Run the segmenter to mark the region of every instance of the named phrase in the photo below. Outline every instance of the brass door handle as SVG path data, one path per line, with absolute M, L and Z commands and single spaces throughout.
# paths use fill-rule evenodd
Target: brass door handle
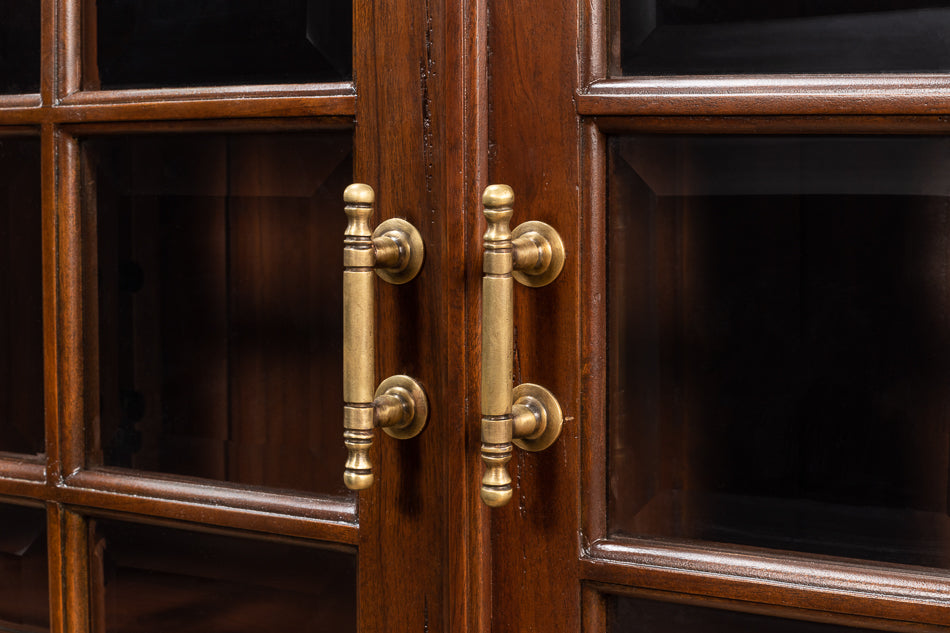
M 344 307 L 343 329 L 344 443 L 349 451 L 344 473 L 345 486 L 354 490 L 365 489 L 372 485 L 374 478 L 368 452 L 372 445 L 374 428 L 379 425 L 388 434 L 399 439 L 415 437 L 425 426 L 428 415 L 428 402 L 425 392 L 417 381 L 407 376 L 398 375 L 387 378 L 375 389 L 375 340 L 374 273 L 391 284 L 403 284 L 413 279 L 422 267 L 424 248 L 420 233 L 413 225 L 402 219 L 388 219 L 371 232 L 368 220 L 373 211 L 375 196 L 373 189 L 366 184 L 351 184 L 344 192 L 345 211 L 348 219 L 344 237 L 343 301 Z
M 484 237 L 482 304 L 481 456 L 486 468 L 481 484 L 481 498 L 490 507 L 499 507 L 508 503 L 513 496 L 512 481 L 506 468 L 512 456 L 512 443 L 526 450 L 539 451 L 549 447 L 559 436 L 563 419 L 560 405 L 550 391 L 538 385 L 526 383 L 512 389 L 513 357 L 513 280 L 531 287 L 540 287 L 552 282 L 559 274 L 564 264 L 565 250 L 559 234 L 550 226 L 542 222 L 525 222 L 511 231 L 509 226 L 514 198 L 513 190 L 505 185 L 491 185 L 485 189 L 482 200 L 488 227 Z

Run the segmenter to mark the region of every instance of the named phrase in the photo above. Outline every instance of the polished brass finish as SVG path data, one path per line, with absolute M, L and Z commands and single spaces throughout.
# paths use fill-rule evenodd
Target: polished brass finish
M 563 268 L 565 250 L 561 238 L 553 228 L 541 222 L 528 222 L 511 231 L 509 227 L 514 199 L 512 189 L 505 185 L 493 185 L 486 188 L 482 199 L 488 227 L 484 237 L 482 320 L 481 455 L 486 468 L 481 485 L 481 497 L 488 506 L 497 507 L 507 504 L 513 496 L 512 481 L 507 471 L 507 464 L 512 456 L 512 443 L 530 451 L 539 451 L 551 445 L 560 433 L 563 417 L 559 403 L 547 389 L 533 384 L 524 384 L 512 389 L 513 357 L 513 286 L 515 279 L 530 287 L 544 286 L 554 280 Z
M 399 219 L 385 221 L 372 233 L 368 222 L 376 199 L 372 188 L 363 184 L 352 184 L 344 192 L 345 211 L 349 219 L 344 238 L 343 304 L 344 445 L 349 449 L 344 474 L 344 482 L 348 488 L 358 490 L 370 487 L 374 479 L 369 455 L 375 426 L 382 426 L 391 436 L 405 439 L 416 436 L 425 425 L 428 413 L 427 399 L 421 386 L 408 376 L 394 376 L 384 381 L 374 393 L 375 342 L 374 271 L 385 280 L 395 284 L 403 284 L 414 278 L 421 268 L 424 253 L 421 235 L 410 223 Z

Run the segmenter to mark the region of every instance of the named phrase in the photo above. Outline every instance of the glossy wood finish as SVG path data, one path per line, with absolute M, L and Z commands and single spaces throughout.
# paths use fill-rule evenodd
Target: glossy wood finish
M 32 97 L 0 98 L 0 113 L 5 124 L 26 125 L 77 123 L 92 121 L 116 121 L 220 119 L 235 117 L 353 117 L 356 99 L 352 84 L 330 85 L 317 91 L 307 89 L 297 90 L 280 87 L 242 87 L 231 89 L 164 90 L 158 91 L 120 91 L 96 93 L 89 97 L 66 98 L 52 106 L 40 102 Z
M 426 259 L 418 276 L 406 285 L 377 284 L 377 377 L 404 373 L 418 379 L 428 394 L 430 405 L 428 426 L 418 437 L 401 442 L 381 435 L 370 453 L 376 479 L 372 487 L 360 493 L 359 523 L 378 527 L 360 531 L 360 596 L 375 606 L 360 610 L 359 631 L 390 631 L 394 626 L 419 631 L 444 627 L 447 618 L 468 619 L 467 608 L 454 612 L 459 587 L 453 574 L 465 573 L 469 560 L 453 560 L 467 527 L 452 527 L 453 516 L 465 520 L 473 503 L 464 495 L 465 459 L 459 436 L 464 385 L 462 367 L 448 359 L 462 355 L 462 342 L 452 324 L 463 322 L 465 314 L 452 262 L 462 261 L 458 209 L 447 205 L 448 196 L 457 194 L 459 160 L 445 149 L 453 128 L 443 116 L 460 117 L 462 112 L 446 105 L 453 88 L 439 79 L 453 69 L 444 54 L 453 46 L 445 31 L 455 9 L 435 2 L 396 0 L 389 2 L 359 2 L 353 31 L 369 45 L 355 60 L 354 77 L 362 98 L 357 101 L 354 180 L 371 185 L 376 193 L 376 221 L 402 216 L 419 229 L 425 243 Z
M 0 495 L 47 505 L 52 632 L 94 631 L 90 518 L 254 534 L 249 542 L 287 538 L 357 548 L 359 631 L 605 631 L 607 595 L 631 595 L 880 630 L 948 630 L 945 578 L 936 573 L 749 550 L 606 539 L 606 258 L 606 145 L 611 133 L 946 133 L 950 111 L 950 89 L 944 76 L 629 78 L 609 81 L 607 3 L 459 1 L 359 0 L 354 4 L 354 81 L 345 83 L 83 92 L 83 6 L 78 0 L 39 0 L 43 16 L 40 94 L 0 96 L 0 131 L 41 135 L 46 461 L 0 455 Z M 418 281 L 405 288 L 379 288 L 379 322 L 403 334 L 379 346 L 378 376 L 406 370 L 420 378 L 433 401 L 430 425 L 414 444 L 378 441 L 373 458 L 385 475 L 354 509 L 330 499 L 85 467 L 83 420 L 90 418 L 84 387 L 89 357 L 83 345 L 82 292 L 92 281 L 83 267 L 80 142 L 85 136 L 153 132 L 335 130 L 354 129 L 354 178 L 373 184 L 380 201 L 379 218 L 406 216 L 424 232 L 428 258 Z M 568 415 L 562 436 L 550 451 L 518 457 L 519 497 L 501 512 L 486 510 L 478 499 L 479 268 L 482 226 L 477 213 L 481 189 L 492 181 L 513 185 L 519 210 L 557 226 L 569 250 L 567 268 L 555 285 L 518 296 L 516 379 L 541 382 L 556 394 Z
M 583 576 L 586 580 L 687 595 L 700 602 L 707 599 L 729 599 L 765 610 L 787 608 L 825 611 L 828 618 L 851 616 L 881 619 L 877 626 L 888 627 L 897 622 L 916 622 L 932 625 L 946 625 L 949 608 L 944 598 L 948 589 L 946 574 L 933 569 L 874 566 L 850 560 L 781 554 L 752 548 L 724 548 L 720 547 L 627 539 L 613 539 L 593 543 L 582 561 Z
M 857 115 L 925 115 L 950 113 L 950 79 L 945 75 L 924 75 L 758 75 L 746 77 L 720 76 L 670 78 L 666 77 L 609 79 L 595 81 L 579 90 L 577 96 L 577 111 L 584 115 L 700 115 Z
M 237 86 L 149 90 L 82 91 L 84 49 L 93 33 L 82 31 L 82 4 L 77 0 L 43 0 L 41 95 L 0 95 L 0 135 L 32 135 L 40 138 L 41 164 L 35 171 L 42 184 L 43 304 L 47 460 L 0 454 L 0 495 L 46 503 L 49 530 L 51 630 L 60 633 L 98 630 L 104 617 L 96 605 L 98 580 L 88 553 L 97 547 L 88 530 L 92 516 L 201 530 L 216 529 L 240 536 L 246 548 L 261 539 L 290 538 L 321 547 L 358 546 L 360 584 L 357 588 L 361 631 L 390 630 L 394 622 L 408 622 L 414 629 L 440 629 L 450 619 L 465 629 L 485 612 L 481 593 L 469 591 L 469 580 L 482 578 L 476 566 L 484 554 L 472 548 L 469 518 L 480 509 L 467 487 L 454 484 L 478 465 L 465 460 L 465 435 L 451 432 L 464 412 L 456 412 L 448 400 L 464 401 L 464 346 L 445 324 L 466 319 L 463 285 L 443 280 L 441 249 L 462 261 L 464 216 L 444 214 L 445 199 L 464 191 L 474 150 L 446 156 L 443 112 L 457 127 L 467 120 L 463 97 L 441 82 L 442 72 L 466 77 L 466 43 L 446 45 L 446 29 L 461 35 L 471 18 L 455 8 L 406 3 L 398 8 L 370 2 L 355 3 L 355 81 L 317 84 Z M 408 215 L 425 228 L 431 260 L 424 270 L 426 281 L 409 288 L 408 294 L 381 296 L 382 317 L 409 334 L 381 353 L 380 364 L 417 374 L 436 404 L 429 434 L 406 451 L 380 441 L 378 458 L 390 475 L 390 486 L 354 505 L 326 497 L 98 468 L 84 456 L 86 420 L 94 420 L 95 400 L 84 387 L 96 364 L 83 325 L 84 291 L 97 283 L 85 260 L 88 217 L 82 212 L 82 139 L 115 135 L 225 132 L 347 134 L 355 129 L 357 141 L 355 174 L 377 186 L 386 216 Z M 435 360 L 445 354 L 456 358 L 453 371 Z M 471 600 L 458 608 L 449 597 L 464 592 Z M 420 84 L 420 58 L 432 85 Z M 413 16 L 412 20 L 393 19 L 391 11 Z
M 573 3 L 531 3 L 489 2 L 489 45 L 490 51 L 488 182 L 509 184 L 514 192 L 516 217 L 547 222 L 559 232 L 568 255 L 559 278 L 544 288 L 515 287 L 515 353 L 514 384 L 529 382 L 544 385 L 559 400 L 565 418 L 559 439 L 542 453 L 516 452 L 508 467 L 514 481 L 515 497 L 507 506 L 491 510 L 493 631 L 580 631 L 580 595 L 577 577 L 579 479 L 570 474 L 579 471 L 584 413 L 581 388 L 582 368 L 578 343 L 584 314 L 578 309 L 581 272 L 586 250 L 586 219 L 578 215 L 580 166 L 577 150 L 580 126 L 574 107 L 573 90 L 577 69 L 577 5 Z
M 610 343 L 605 321 L 609 272 L 606 258 L 607 144 L 611 134 L 622 132 L 724 134 L 896 134 L 947 133 L 949 88 L 944 75 L 770 76 L 673 77 L 608 79 L 609 64 L 607 4 L 600 2 L 582 4 L 578 39 L 559 30 L 564 22 L 576 23 L 557 2 L 513 12 L 492 6 L 490 31 L 502 34 L 492 41 L 491 90 L 492 178 L 516 186 L 511 176 L 494 175 L 503 169 L 527 181 L 529 172 L 537 174 L 527 193 L 535 213 L 550 212 L 559 231 L 564 223 L 583 227 L 576 251 L 579 285 L 565 288 L 571 307 L 545 313 L 570 322 L 573 308 L 581 314 L 575 329 L 563 334 L 572 350 L 557 357 L 561 368 L 548 371 L 581 377 L 579 410 L 569 403 L 564 408 L 579 418 L 577 444 L 568 436 L 557 470 L 547 471 L 544 481 L 520 482 L 523 505 L 501 522 L 493 515 L 495 631 L 564 630 L 604 631 L 608 625 L 604 595 L 654 592 L 663 599 L 707 605 L 721 609 L 780 615 L 791 619 L 830 622 L 876 630 L 948 630 L 946 573 L 942 571 L 773 552 L 751 548 L 706 546 L 653 539 L 607 538 L 606 353 Z M 550 327 L 526 311 L 515 319 L 521 342 L 522 330 Z M 565 185 L 559 177 L 570 179 L 559 199 L 538 204 L 532 197 Z M 497 597 L 511 592 L 510 585 L 521 585 L 514 601 L 520 608 L 506 610 Z M 535 355 L 522 349 L 519 379 L 534 369 Z M 576 467 L 581 469 L 581 487 L 562 474 Z M 537 615 L 534 603 L 553 604 L 546 615 Z M 578 214 L 571 191 L 576 182 L 581 193 Z M 561 88 L 574 85 L 574 95 L 558 98 Z M 520 473 L 529 480 L 534 474 L 529 466 Z M 505 48 L 515 41 L 520 55 Z M 548 61 L 544 69 L 531 53 Z

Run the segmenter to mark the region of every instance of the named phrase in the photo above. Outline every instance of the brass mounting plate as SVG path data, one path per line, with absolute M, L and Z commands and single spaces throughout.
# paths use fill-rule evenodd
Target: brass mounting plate
M 424 259 L 424 244 L 420 232 L 409 222 L 400 218 L 393 218 L 380 223 L 374 231 L 372 237 L 376 239 L 381 237 L 388 233 L 394 232 L 399 234 L 398 241 L 401 249 L 406 249 L 408 256 L 406 265 L 399 270 L 388 269 L 377 267 L 375 270 L 378 276 L 389 283 L 396 285 L 404 284 L 415 278 L 422 266 Z
M 547 267 L 538 272 L 530 272 L 515 269 L 511 275 L 520 283 L 529 287 L 541 287 L 549 284 L 557 278 L 563 267 L 566 257 L 565 247 L 559 234 L 552 226 L 540 221 L 528 221 L 519 225 L 512 231 L 511 236 L 512 241 L 530 232 L 536 233 L 550 246 L 551 254 L 551 260 Z
M 534 439 L 516 438 L 512 440 L 515 445 L 522 449 L 534 452 L 541 451 L 552 445 L 559 436 L 563 423 L 563 416 L 561 408 L 555 396 L 547 389 L 539 385 L 531 383 L 524 383 L 514 388 L 512 392 L 513 403 L 517 404 L 519 399 L 526 397 L 534 398 L 544 408 L 546 416 L 546 424 L 544 432 L 538 437 Z
M 395 375 L 386 379 L 380 384 L 375 393 L 375 397 L 381 396 L 389 389 L 399 387 L 409 393 L 414 405 L 414 416 L 409 421 L 402 425 L 382 428 L 389 435 L 398 439 L 408 439 L 414 437 L 420 433 L 426 425 L 428 417 L 428 403 L 426 394 L 420 383 L 411 377 L 404 375 Z

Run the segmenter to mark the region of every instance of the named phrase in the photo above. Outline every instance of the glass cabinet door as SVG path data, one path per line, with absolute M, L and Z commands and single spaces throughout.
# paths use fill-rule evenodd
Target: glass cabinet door
M 557 228 L 569 254 L 560 278 L 540 289 L 515 286 L 515 381 L 542 384 L 558 396 L 565 422 L 559 440 L 544 452 L 515 451 L 510 463 L 516 498 L 491 515 L 492 583 L 520 608 L 493 608 L 496 631 L 784 631 L 945 630 L 950 622 L 950 433 L 946 384 L 950 331 L 947 266 L 950 257 L 950 127 L 950 65 L 946 2 L 756 2 L 601 0 L 577 5 L 543 1 L 517 10 L 489 2 L 489 182 L 504 182 L 515 190 L 512 224 L 539 219 Z
M 845 0 L 755 2 L 751 0 L 690 1 L 686 0 L 613 0 L 610 11 L 615 55 L 613 75 L 722 75 L 788 73 L 940 73 L 950 71 L 950 4 L 943 0 L 888 0 L 868 2 Z
M 374 288 L 380 334 L 376 357 L 365 359 L 379 377 L 411 373 L 429 394 L 431 411 L 447 412 L 444 371 L 435 356 L 454 346 L 439 316 L 446 308 L 440 277 L 442 221 L 442 165 L 430 155 L 443 141 L 417 105 L 441 109 L 441 69 L 433 60 L 431 89 L 420 83 L 418 56 L 432 27 L 426 3 L 294 0 L 0 0 L 0 512 L 0 629 L 18 633 L 88 633 L 148 631 L 375 631 L 394 621 L 418 631 L 445 612 L 449 541 L 440 536 L 449 515 L 443 504 L 449 483 L 444 442 L 436 431 L 402 443 L 378 431 L 371 452 L 377 483 L 360 495 L 344 486 L 343 389 L 343 304 L 344 188 L 363 181 L 378 193 L 371 224 L 400 216 L 421 229 L 429 261 L 412 284 Z
M 608 313 L 608 528 L 610 535 L 719 542 L 950 569 L 948 401 L 939 385 L 947 380 L 943 358 L 949 330 L 945 261 L 949 261 L 950 138 L 926 136 L 617 136 L 609 139 L 608 263 L 611 304 Z
M 189 2 L 158 1 L 99 0 L 87 4 L 84 26 L 91 33 L 85 50 L 84 71 L 85 89 L 110 89 L 344 82 L 352 79 L 352 3 L 309 0 L 199 0 Z
M 340 448 L 340 431 L 319 403 L 335 401 L 342 390 L 342 276 L 328 273 L 343 268 L 339 239 L 346 221 L 339 209 L 344 189 L 352 179 L 352 132 L 323 130 L 272 134 L 253 133 L 96 136 L 83 139 L 83 203 L 90 247 L 85 264 L 98 285 L 90 286 L 85 310 L 90 353 L 99 359 L 99 375 L 90 376 L 88 394 L 98 389 L 98 408 L 86 424 L 100 428 L 87 439 L 89 464 L 195 477 L 353 499 L 342 480 L 345 452 Z
M 43 350 L 43 307 L 39 290 L 42 280 L 40 139 L 36 136 L 5 135 L 0 132 L 0 240 L 3 264 L 0 268 L 0 375 L 0 413 L 4 421 L 0 426 L 0 452 L 17 454 L 19 459 L 42 460 L 45 452 Z
M 41 71 L 40 65 L 41 11 L 41 3 L 31 0 L 1 0 L 0 5 L 0 95 L 30 94 L 39 92 Z

